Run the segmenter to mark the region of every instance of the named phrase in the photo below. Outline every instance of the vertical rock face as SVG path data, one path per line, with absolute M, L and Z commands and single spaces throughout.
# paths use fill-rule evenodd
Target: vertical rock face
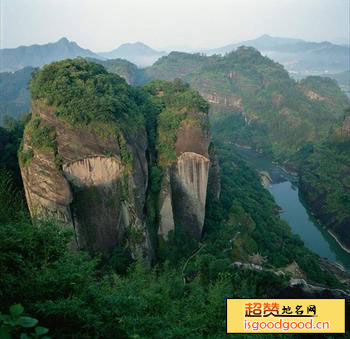
M 21 166 L 21 170 L 28 207 L 32 216 L 35 217 L 42 215 L 60 220 L 65 224 L 72 225 L 72 218 L 69 206 L 73 198 L 69 183 L 56 168 L 53 154 L 43 152 L 36 154 L 29 165 L 25 166 Z M 25 143 L 23 147 L 27 147 Z
M 204 223 L 205 213 L 205 208 L 210 160 L 202 155 L 192 152 L 184 152 L 178 157 L 176 165 L 172 173 L 172 180 L 173 192 L 172 196 L 174 215 L 175 224 L 178 225 L 188 233 L 192 235 L 197 239 L 200 239 Z
M 189 118 L 182 121 L 176 135 L 175 152 L 176 150 L 176 159 L 166 170 L 166 174 L 163 178 L 162 187 L 160 197 L 160 218 L 158 234 L 162 237 L 166 239 L 170 231 L 181 230 L 198 240 L 201 238 L 205 215 L 205 211 L 209 174 L 215 159 L 209 155 L 210 136 L 207 128 L 208 124 L 208 117 L 206 113 L 202 112 L 188 113 Z M 220 182 L 219 173 L 214 170 L 211 174 L 211 180 Z M 219 197 L 219 187 L 216 187 L 216 197 Z
M 100 251 L 106 249 L 112 249 L 115 244 L 121 241 L 124 234 L 122 206 L 123 203 L 120 195 L 122 184 L 121 180 L 123 171 L 123 166 L 120 161 L 111 157 L 107 157 L 95 156 L 63 164 L 63 174 L 71 185 L 73 192 L 74 202 L 71 207 L 77 240 L 79 247 L 88 248 L 93 251 Z
M 93 252 L 109 253 L 116 244 L 127 242 L 133 253 L 151 251 L 144 221 L 143 209 L 145 202 L 148 178 L 146 155 L 147 145 L 145 131 L 140 130 L 138 137 L 140 145 L 134 144 L 130 145 L 126 140 L 126 146 L 132 159 L 132 171 L 128 171 L 121 158 L 120 146 L 115 138 L 105 139 L 95 132 L 85 129 L 73 128 L 56 116 L 53 108 L 39 101 L 33 103 L 33 116 L 31 120 L 40 119 L 39 131 L 49 125 L 55 132 L 56 149 L 32 148 L 33 132 L 27 127 L 24 137 L 23 152 L 33 151 L 33 157 L 26 164 L 22 163 L 21 168 L 29 209 L 33 217 L 52 217 L 75 230 L 75 247 L 86 249 Z M 57 165 L 57 159 L 62 163 Z
M 170 179 L 170 169 L 168 169 L 163 177 L 162 185 L 159 198 L 160 211 L 159 212 L 160 218 L 158 232 L 159 235 L 166 238 L 170 231 L 174 231 L 175 227 L 173 209 L 172 196 L 172 187 Z

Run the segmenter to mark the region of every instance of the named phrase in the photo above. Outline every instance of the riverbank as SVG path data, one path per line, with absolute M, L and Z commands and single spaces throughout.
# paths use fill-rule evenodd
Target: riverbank
M 322 226 L 324 223 L 320 221 L 318 213 L 311 213 L 311 211 L 317 211 L 318 206 L 314 205 L 310 208 L 311 204 L 307 202 L 301 189 L 299 183 L 299 178 L 295 172 L 276 162 L 260 153 L 255 152 L 246 148 L 239 147 L 235 147 L 235 151 L 239 153 L 245 161 L 259 173 L 262 180 L 266 182 L 264 186 L 268 189 L 274 198 L 277 204 L 282 210 L 279 211 L 282 219 L 286 220 L 291 227 L 293 233 L 298 234 L 304 242 L 306 246 L 321 257 L 326 258 L 336 264 L 338 263 L 345 267 L 346 271 L 350 271 L 350 249 L 346 248 L 335 236 L 328 232 L 326 228 Z M 272 178 L 272 182 L 268 182 L 268 178 Z M 268 177 L 265 173 L 269 173 Z
M 305 170 L 300 173 L 299 180 L 299 188 L 308 208 L 319 222 L 327 231 L 340 247 L 344 251 L 348 254 L 350 254 L 350 249 L 349 245 L 350 241 L 350 232 L 348 231 L 350 226 L 350 217 L 346 217 L 341 221 L 339 221 L 344 211 L 338 210 L 334 210 L 334 206 L 331 205 L 329 197 L 332 193 L 332 187 L 328 182 L 327 186 L 321 184 L 322 178 L 318 177 L 317 173 L 311 172 L 311 170 Z M 335 182 L 334 187 L 339 187 L 339 183 Z M 337 229 L 337 232 L 333 231 Z M 334 193 L 333 198 L 334 200 Z
M 350 254 L 350 248 L 348 248 L 340 242 L 338 238 L 336 236 L 331 230 L 327 230 L 329 234 L 333 237 L 341 248 L 345 251 Z

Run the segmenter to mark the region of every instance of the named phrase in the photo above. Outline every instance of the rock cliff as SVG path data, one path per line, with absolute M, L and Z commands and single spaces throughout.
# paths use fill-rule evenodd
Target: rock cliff
M 118 76 L 110 75 L 100 66 L 80 60 L 68 60 L 48 65 L 35 75 L 31 83 L 32 100 L 32 117 L 25 130 L 23 141 L 19 154 L 21 170 L 28 206 L 32 217 L 48 217 L 56 219 L 74 230 L 75 240 L 73 246 L 95 252 L 110 253 L 116 245 L 127 246 L 133 255 L 142 254 L 151 255 L 152 249 L 145 223 L 144 209 L 148 185 L 147 136 L 142 114 L 138 109 L 129 86 Z
M 146 195 L 148 177 L 146 156 L 147 144 L 145 131 L 138 131 L 138 145 L 125 142 L 132 159 L 132 171 L 128 170 L 127 165 L 122 159 L 120 143 L 117 138 L 102 138 L 96 131 L 73 127 L 61 119 L 57 118 L 55 109 L 40 101 L 34 101 L 32 109 L 32 119 L 25 131 L 22 154 L 32 152 L 32 158 L 20 164 L 29 208 L 33 217 L 40 216 L 54 217 L 75 230 L 76 247 L 96 252 L 109 252 L 115 245 L 126 241 L 131 249 L 137 250 L 134 238 L 138 236 L 144 250 L 150 250 L 144 223 L 143 209 Z M 54 131 L 55 147 L 51 148 L 39 147 L 32 143 L 36 132 L 49 127 Z M 37 130 L 33 130 L 33 122 L 37 123 Z
M 161 237 L 166 239 L 170 231 L 182 231 L 198 240 L 201 238 L 205 215 L 206 198 L 208 189 L 209 173 L 214 191 L 214 198 L 219 199 L 220 189 L 219 169 L 214 150 L 210 148 L 210 137 L 208 124 L 208 107 L 205 101 L 195 92 L 191 93 L 187 86 L 175 82 L 175 88 L 169 88 L 163 81 L 154 85 L 157 89 L 158 96 L 164 105 L 163 111 L 159 113 L 158 126 L 158 138 L 159 160 L 164 172 L 159 195 L 159 224 L 158 233 Z M 194 97 L 196 105 L 189 104 L 186 97 L 190 92 Z M 172 109 L 176 111 L 176 121 L 170 121 L 169 114 Z M 164 143 L 169 144 L 169 136 L 171 136 L 171 148 L 164 150 Z
M 209 148 L 208 105 L 196 92 L 192 92 L 187 85 L 178 82 L 162 84 L 162 90 L 151 90 L 152 84 L 145 90 L 133 89 L 117 75 L 109 74 L 99 65 L 82 60 L 68 60 L 46 66 L 35 75 L 31 83 L 32 101 L 32 117 L 25 130 L 23 142 L 19 151 L 20 165 L 29 209 L 33 218 L 54 218 L 74 231 L 74 247 L 107 254 L 117 245 L 127 247 L 133 256 L 142 255 L 153 257 L 155 244 L 150 234 L 155 232 L 166 238 L 170 231 L 183 230 L 195 239 L 200 240 L 204 221 L 209 176 L 213 182 L 214 197 L 218 200 L 220 192 L 219 169 L 214 150 Z M 155 188 L 154 179 L 149 172 L 153 167 L 161 169 L 160 188 Z M 149 222 L 150 200 L 154 203 L 157 218 Z M 157 201 L 150 199 L 156 191 Z

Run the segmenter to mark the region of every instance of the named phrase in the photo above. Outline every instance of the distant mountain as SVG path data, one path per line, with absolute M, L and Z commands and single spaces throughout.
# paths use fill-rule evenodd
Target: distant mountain
M 272 59 L 284 65 L 287 70 L 293 72 L 317 72 L 321 73 L 328 72 L 338 72 L 343 71 L 349 68 L 350 49 L 349 46 L 338 45 L 328 42 L 308 42 L 303 40 L 286 38 L 274 37 L 268 35 L 264 35 L 259 38 L 225 46 L 220 48 L 202 51 L 206 55 L 223 54 L 230 52 L 240 46 L 246 46 L 255 48 Z
M 259 50 L 268 50 L 273 49 L 280 46 L 292 45 L 296 43 L 302 42 L 304 40 L 288 38 L 272 37 L 268 35 L 263 35 L 256 39 L 244 41 L 242 42 L 231 44 L 215 49 L 204 50 L 203 53 L 208 55 L 219 54 L 223 54 L 228 53 L 241 46 L 246 46 L 253 47 Z
M 130 43 L 123 44 L 116 49 L 109 52 L 98 53 L 100 56 L 109 59 L 119 59 L 117 58 L 125 59 L 135 64 L 140 67 L 146 67 L 151 65 L 162 56 L 166 55 L 166 52 L 157 51 L 146 45 L 140 42 Z
M 68 58 L 83 57 L 101 58 L 90 50 L 81 48 L 77 43 L 70 41 L 66 38 L 62 38 L 56 42 L 42 45 L 22 46 L 16 48 L 6 49 L 0 49 L 0 72 L 12 72 L 28 66 L 37 67 L 56 61 Z

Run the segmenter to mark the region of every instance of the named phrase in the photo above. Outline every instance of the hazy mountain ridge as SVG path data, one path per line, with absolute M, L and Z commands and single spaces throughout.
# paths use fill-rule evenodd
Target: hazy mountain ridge
M 288 38 L 276 37 L 272 37 L 266 34 L 262 36 L 255 39 L 243 41 L 241 42 L 229 44 L 225 46 L 213 49 L 204 50 L 201 52 L 208 55 L 217 54 L 223 54 L 228 53 L 237 48 L 241 46 L 246 46 L 253 47 L 257 49 L 263 49 L 263 50 L 276 48 L 279 46 L 292 45 L 296 43 L 302 42 L 304 40 L 298 39 Z
M 117 58 L 125 59 L 135 64 L 139 67 L 145 67 L 151 65 L 162 56 L 166 55 L 166 52 L 158 51 L 155 50 L 141 42 L 134 43 L 126 43 L 121 45 L 117 48 L 111 51 L 107 52 L 97 53 L 102 57 L 109 59 L 119 59 Z
M 62 38 L 56 42 L 42 45 L 21 46 L 16 48 L 0 49 L 0 72 L 5 72 L 7 71 L 12 72 L 28 66 L 35 67 L 39 67 L 46 64 L 68 58 L 85 57 L 100 58 L 99 56 L 88 49 L 81 48 L 76 42 L 70 41 L 66 38 Z
M 290 71 L 298 72 L 313 71 L 322 73 L 327 71 L 335 73 L 349 69 L 349 51 L 350 47 L 347 45 L 338 45 L 327 41 L 321 42 L 311 42 L 300 39 L 277 37 L 273 37 L 268 35 L 264 35 L 259 38 L 226 45 L 220 48 L 199 50 L 199 53 L 208 55 L 229 53 L 241 46 L 253 47 L 274 60 L 281 63 Z M 146 67 L 150 66 L 163 56 L 169 55 L 163 51 L 158 51 L 141 42 L 130 43 L 126 43 L 111 51 L 105 52 L 95 53 L 90 50 L 81 48 L 74 42 L 70 42 L 65 37 L 56 42 L 43 45 L 21 46 L 17 48 L 0 50 L 0 71 L 14 71 L 27 66 L 31 66 L 35 67 L 55 61 L 67 58 L 73 58 L 78 56 L 99 59 L 124 59 L 135 64 L 139 67 Z
M 207 55 L 220 54 L 225 54 L 241 46 L 245 46 L 254 47 L 274 60 L 283 64 L 289 71 L 317 71 L 321 72 L 330 71 L 336 72 L 348 69 L 349 65 L 349 46 L 337 45 L 327 41 L 321 42 L 310 42 L 299 39 L 272 37 L 268 35 L 264 35 L 259 38 L 228 45 L 220 48 L 201 51 Z

